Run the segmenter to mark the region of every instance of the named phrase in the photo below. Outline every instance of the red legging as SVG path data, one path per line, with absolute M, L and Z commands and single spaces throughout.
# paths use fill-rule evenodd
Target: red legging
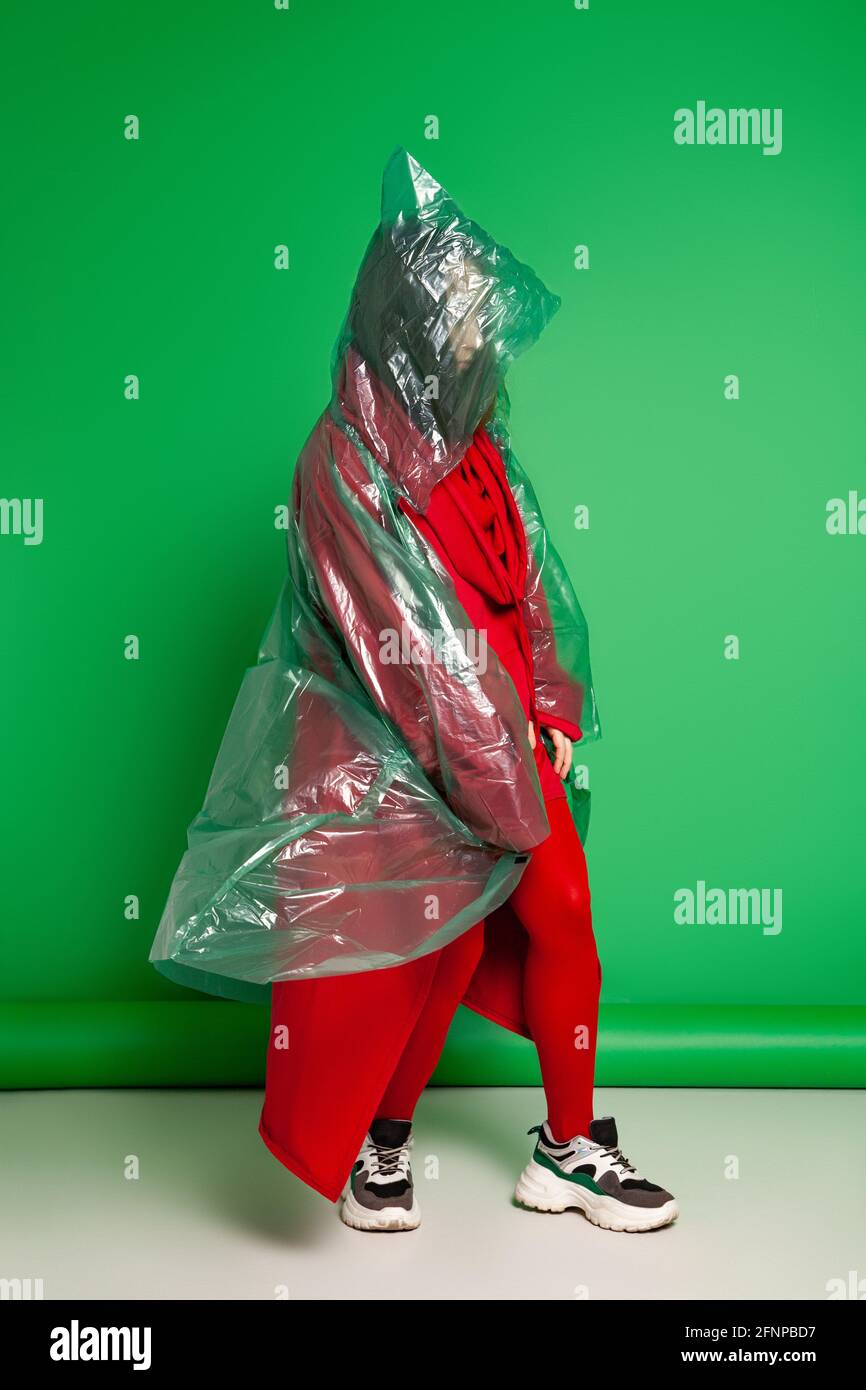
M 593 1115 L 593 1086 L 601 973 L 592 926 L 586 859 L 565 797 L 545 802 L 552 833 L 531 855 L 531 859 L 509 901 L 528 936 L 523 999 L 526 1018 L 538 1051 L 548 1110 L 548 1121 L 555 1140 L 565 1141 L 580 1133 L 586 1135 Z M 411 1119 L 418 1100 L 440 1056 L 453 1015 L 482 955 L 484 922 L 480 922 L 441 951 L 426 1000 L 395 1071 L 376 1110 L 377 1118 Z

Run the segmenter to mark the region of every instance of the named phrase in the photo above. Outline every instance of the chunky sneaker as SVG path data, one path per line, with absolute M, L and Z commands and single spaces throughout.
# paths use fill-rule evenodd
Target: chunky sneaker
M 420 1225 L 421 1213 L 414 1191 L 409 1152 L 412 1145 L 411 1121 L 376 1119 L 371 1126 L 343 1193 L 340 1215 L 344 1223 L 356 1229 L 366 1231 L 394 1231 L 415 1229 Z
M 594 1224 L 610 1230 L 637 1232 L 659 1228 L 672 1222 L 679 1215 L 677 1203 L 671 1193 L 643 1178 L 620 1152 L 614 1117 L 605 1116 L 590 1121 L 588 1137 L 580 1135 L 562 1144 L 554 1140 L 547 1122 L 531 1128 L 528 1133 L 538 1133 L 538 1138 L 532 1158 L 517 1183 L 515 1198 L 524 1206 L 543 1211 L 562 1212 L 567 1208 L 578 1208 Z

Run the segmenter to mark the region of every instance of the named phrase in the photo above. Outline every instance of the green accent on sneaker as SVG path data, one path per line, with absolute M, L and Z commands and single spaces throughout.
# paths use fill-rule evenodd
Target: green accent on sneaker
M 536 1146 L 533 1157 L 536 1162 L 545 1167 L 561 1178 L 582 1186 L 601 1196 L 607 1195 L 592 1178 L 586 1174 L 574 1172 L 566 1172 L 549 1156 Z

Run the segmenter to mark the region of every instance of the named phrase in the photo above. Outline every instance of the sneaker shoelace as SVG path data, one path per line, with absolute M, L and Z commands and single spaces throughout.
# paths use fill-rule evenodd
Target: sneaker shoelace
M 602 1152 L 610 1157 L 612 1164 L 622 1166 L 623 1170 L 637 1174 L 637 1170 L 622 1153 L 620 1147 L 606 1146 L 601 1146 Z
M 373 1145 L 378 1172 L 384 1176 L 389 1176 L 397 1173 L 400 1166 L 401 1156 L 405 1153 L 406 1162 L 408 1166 L 409 1157 L 408 1150 L 411 1142 L 411 1138 L 405 1145 L 387 1146 Z

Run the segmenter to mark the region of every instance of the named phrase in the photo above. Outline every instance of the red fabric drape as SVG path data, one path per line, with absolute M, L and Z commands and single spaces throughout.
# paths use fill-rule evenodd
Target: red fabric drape
M 337 1198 L 374 1112 L 413 1032 L 444 953 L 436 952 L 395 968 L 313 980 L 278 983 L 273 985 L 267 1085 L 259 1132 L 277 1159 L 332 1201 Z M 546 801 L 567 795 L 540 740 L 534 690 L 532 651 L 521 608 L 527 572 L 526 536 L 501 458 L 481 426 L 462 462 L 434 487 L 423 515 L 401 497 L 399 504 L 440 556 L 471 624 L 482 632 L 512 679 L 527 717 L 536 723 L 536 764 Z M 462 1000 L 466 1006 L 526 1038 L 534 1037 L 524 1009 L 528 936 L 509 900 L 485 919 L 483 951 Z M 469 951 L 473 965 L 479 929 L 473 928 L 458 953 Z M 551 810 L 551 818 L 573 830 L 566 807 Z M 563 852 L 552 836 L 541 843 L 554 858 Z M 557 720 L 556 725 L 577 740 L 581 730 Z
M 545 799 L 565 797 L 565 789 L 555 773 L 541 738 L 535 701 L 532 648 L 521 610 L 527 575 L 527 544 L 522 520 L 500 455 L 483 426 L 479 426 L 460 464 L 434 486 L 426 511 L 422 514 L 400 496 L 399 505 L 434 548 L 452 578 L 459 599 L 473 627 L 484 636 L 513 681 L 528 720 L 534 723 L 536 735 L 535 759 Z M 575 740 L 582 735 L 576 727 L 564 730 Z

